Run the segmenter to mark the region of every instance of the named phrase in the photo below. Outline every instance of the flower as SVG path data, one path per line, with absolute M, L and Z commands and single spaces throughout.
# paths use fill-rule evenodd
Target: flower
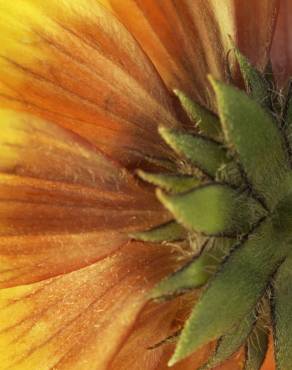
M 245 55 L 261 70 L 266 66 L 276 21 L 277 27 L 271 54 L 280 84 L 284 83 L 291 72 L 288 45 L 289 1 L 263 0 L 256 1 L 174 0 L 108 1 L 86 0 L 68 1 L 14 0 L 14 2 L 0 1 L 0 28 L 1 54 L 0 67 L 1 127 L 0 140 L 1 234 L 0 243 L 1 265 L 0 357 L 3 368 L 28 370 L 67 369 L 121 370 L 126 369 L 164 369 L 173 347 L 172 343 L 152 350 L 146 348 L 173 334 L 188 311 L 190 296 L 159 304 L 147 303 L 147 294 L 157 282 L 180 264 L 179 253 L 165 246 L 129 240 L 129 233 L 150 228 L 170 220 L 171 216 L 156 199 L 152 188 L 138 181 L 134 175 L 135 168 L 159 170 L 172 168 L 176 157 L 158 134 L 158 124 L 173 127 L 190 124 L 171 91 L 175 88 L 182 90 L 195 100 L 211 109 L 215 109 L 213 93 L 206 76 L 210 73 L 221 80 L 228 80 L 227 60 L 231 37 Z M 173 368 L 187 370 L 199 365 L 210 348 L 206 348 Z M 240 368 L 241 357 L 240 353 L 222 368 Z M 230 72 L 240 85 L 239 73 L 235 68 Z M 272 368 L 272 360 L 267 359 L 263 369 Z

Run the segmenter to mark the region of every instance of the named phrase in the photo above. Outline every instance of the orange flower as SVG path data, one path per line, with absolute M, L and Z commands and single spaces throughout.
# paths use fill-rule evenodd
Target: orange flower
M 164 370 L 174 344 L 163 345 L 151 350 L 146 349 L 176 331 L 187 312 L 189 297 L 159 304 L 147 303 L 147 294 L 154 284 L 180 264 L 181 257 L 175 248 L 130 241 L 129 232 L 146 229 L 168 221 L 171 217 L 155 198 L 154 191 L 134 177 L 134 169 L 166 169 L 173 166 L 176 158 L 157 133 L 158 123 L 169 127 L 189 125 L 172 92 L 172 88 L 180 88 L 200 103 L 214 110 L 213 93 L 205 78 L 208 72 L 225 81 L 228 76 L 226 64 L 231 37 L 243 52 L 262 70 L 267 64 L 278 9 L 281 2 L 275 40 L 271 55 L 281 84 L 286 80 L 292 69 L 288 27 L 291 5 L 288 0 L 160 0 L 112 0 L 99 2 L 95 0 L 17 0 L 9 1 L 1 0 L 0 5 L 0 91 L 1 101 L 0 162 L 1 216 L 0 261 L 0 361 L 2 369 L 27 370 L 69 369 L 92 370 Z M 209 346 L 172 368 L 178 370 L 196 369 L 210 350 Z M 241 352 L 219 369 L 240 369 Z M 267 359 L 263 369 L 273 369 L 272 361 Z M 233 76 L 239 75 L 234 67 Z

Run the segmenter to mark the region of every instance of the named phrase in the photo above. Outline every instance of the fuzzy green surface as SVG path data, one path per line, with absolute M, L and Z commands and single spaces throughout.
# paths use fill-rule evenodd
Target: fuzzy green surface
M 135 238 L 146 241 L 175 241 L 178 236 L 188 245 L 193 256 L 179 269 L 161 281 L 153 290 L 150 297 L 157 300 L 176 296 L 197 289 L 199 298 L 181 330 L 174 353 L 169 362 L 170 366 L 182 360 L 210 342 L 216 340 L 216 349 L 202 369 L 211 369 L 225 361 L 242 347 L 246 348 L 244 370 L 260 370 L 268 348 L 269 333 L 273 331 L 276 367 L 280 370 L 292 370 L 292 289 L 292 167 L 292 90 L 291 85 L 285 99 L 277 100 L 279 95 L 270 88 L 271 82 L 242 55 L 236 48 L 235 53 L 245 84 L 245 91 L 210 77 L 217 103 L 217 115 L 196 103 L 181 91 L 175 90 L 176 96 L 199 132 L 193 134 L 182 128 L 171 129 L 160 126 L 159 133 L 167 144 L 180 156 L 181 160 L 190 171 L 186 174 L 179 165 L 171 173 L 150 174 L 139 171 L 141 178 L 157 187 L 156 192 L 158 199 L 172 215 L 175 221 L 145 232 L 137 233 Z M 216 248 L 224 238 L 229 239 L 228 248 L 221 250 Z M 194 237 L 200 245 L 196 251 L 191 249 Z

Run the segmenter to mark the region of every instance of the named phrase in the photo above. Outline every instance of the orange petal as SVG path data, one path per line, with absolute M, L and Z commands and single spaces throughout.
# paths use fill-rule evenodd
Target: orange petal
M 163 362 L 169 358 L 169 351 L 166 350 L 168 346 L 163 345 L 153 349 L 148 348 L 152 346 L 164 339 L 171 334 L 171 325 L 175 315 L 178 305 L 178 301 L 162 303 L 160 304 L 149 304 L 137 321 L 130 336 L 121 350 L 115 357 L 108 370 L 160 370 Z
M 274 70 L 279 84 L 283 86 L 288 79 L 292 74 L 292 31 L 291 27 L 292 17 L 292 4 L 290 0 L 280 0 L 280 7 L 276 25 L 275 34 L 273 41 L 272 48 L 271 52 Z
M 193 305 L 197 295 L 189 294 L 170 302 L 169 301 L 159 305 L 150 304 L 140 317 L 135 326 L 131 335 L 115 358 L 109 369 L 110 370 L 168 370 L 169 368 L 167 364 L 174 350 L 175 344 L 169 344 L 165 343 L 152 349 L 148 348 L 158 343 L 177 331 L 181 326 L 188 315 Z M 195 370 L 206 361 L 212 348 L 212 344 L 207 346 L 179 364 L 174 365 L 171 369 L 176 370 Z
M 274 355 L 274 349 L 272 336 L 271 335 L 270 339 L 268 352 L 265 359 L 264 363 L 261 370 L 276 370 Z
M 40 0 L 16 0 L 12 2 L 1 2 L 0 7 L 1 16 L 0 23 L 0 87 L 1 105 L 28 111 L 57 123 L 78 133 L 96 145 L 103 151 L 126 166 L 137 165 L 137 161 L 142 161 L 144 155 L 166 158 L 171 157 L 171 152 L 162 141 L 157 132 L 157 125 L 161 123 L 172 126 L 177 124 L 171 98 L 155 69 L 133 38 L 114 16 L 95 0 L 64 1 L 54 0 L 47 2 Z
M 252 0 L 243 1 L 239 0 L 228 0 L 233 3 L 235 12 L 236 24 L 235 28 L 236 36 L 235 38 L 241 51 L 255 64 L 262 69 L 268 64 L 271 45 L 275 28 L 276 21 L 281 1 L 277 0 L 262 0 L 258 1 Z
M 110 4 L 121 20 L 135 36 L 152 60 L 165 81 L 170 88 L 179 88 L 188 93 L 203 103 L 213 106 L 211 89 L 207 83 L 206 77 L 207 73 L 211 73 L 218 78 L 226 79 L 226 70 L 225 65 L 227 52 L 230 48 L 228 34 L 232 37 L 245 54 L 255 63 L 262 67 L 267 61 L 269 47 L 273 29 L 273 25 L 277 7 L 277 0 L 263 0 L 259 1 L 251 0 L 228 0 L 224 1 L 208 0 L 163 0 L 159 1 L 153 0 L 100 0 Z
M 173 262 L 165 248 L 157 246 L 150 247 L 142 244 L 135 243 L 126 247 L 121 251 L 91 266 L 68 274 L 30 285 L 4 289 L 0 293 L 0 360 L 2 369 L 25 370 L 47 370 L 52 369 L 61 370 L 90 370 L 94 369 L 105 370 L 127 338 L 139 313 L 145 304 L 145 295 L 155 282 L 167 273 L 172 267 Z
M 0 226 L 0 286 L 8 286 L 27 283 L 57 275 L 86 266 L 110 254 L 127 241 L 126 232 L 153 226 L 167 220 L 168 216 L 150 191 L 141 188 L 128 173 L 104 157 L 89 144 L 72 134 L 54 125 L 26 115 L 2 110 L 0 114 L 1 129 L 0 142 Z

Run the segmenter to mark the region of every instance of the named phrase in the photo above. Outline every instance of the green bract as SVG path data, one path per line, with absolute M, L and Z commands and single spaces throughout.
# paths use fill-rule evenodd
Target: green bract
M 180 333 L 174 354 L 169 362 L 170 366 L 183 359 L 209 342 L 216 340 L 218 345 L 202 369 L 212 369 L 225 361 L 241 348 L 245 348 L 245 370 L 259 370 L 265 358 L 268 345 L 269 330 L 273 331 L 277 369 L 282 370 L 292 369 L 292 260 L 292 173 L 291 165 L 292 107 L 291 88 L 283 107 L 274 102 L 275 96 L 263 74 L 256 70 L 236 48 L 235 53 L 246 87 L 246 92 L 210 77 L 217 101 L 217 115 L 200 106 L 180 91 L 175 92 L 187 114 L 195 124 L 198 131 L 194 134 L 182 129 L 171 129 L 161 126 L 159 131 L 164 140 L 176 153 L 188 169 L 187 173 L 181 165 L 171 174 L 154 174 L 138 171 L 138 175 L 144 180 L 156 186 L 157 197 L 170 212 L 174 220 L 167 224 L 132 235 L 137 239 L 155 242 L 189 242 L 191 251 L 193 237 L 203 241 L 199 249 L 193 249 L 193 256 L 178 270 L 160 282 L 151 293 L 151 299 L 167 299 L 198 289 L 199 298 Z
M 217 342 L 217 345 L 213 356 L 210 357 L 208 361 L 205 365 L 201 370 L 211 369 L 214 367 L 219 365 L 225 361 L 232 356 L 235 352 L 239 350 L 242 345 L 246 342 L 249 336 L 253 330 L 256 319 L 256 312 L 251 311 L 243 320 L 228 333 L 220 338 Z
M 221 131 L 219 118 L 216 115 L 192 100 L 186 95 L 181 91 L 176 89 L 174 92 L 177 96 L 182 106 L 185 110 L 190 119 L 195 123 L 198 128 L 200 133 L 206 134 L 209 137 L 215 139 L 219 139 L 222 133 Z

